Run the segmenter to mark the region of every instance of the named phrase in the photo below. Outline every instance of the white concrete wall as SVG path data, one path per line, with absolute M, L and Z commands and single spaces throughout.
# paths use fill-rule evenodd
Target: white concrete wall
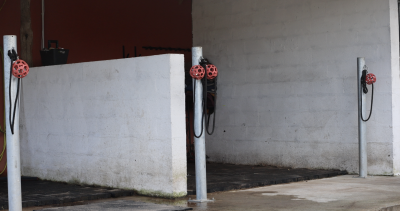
M 397 5 L 395 0 L 266 0 L 205 0 L 193 2 L 193 46 L 202 46 L 204 51 L 203 55 L 208 58 L 218 67 L 219 73 L 218 108 L 215 135 L 207 137 L 207 154 L 212 161 L 241 164 L 266 164 L 282 166 L 347 170 L 351 173 L 358 172 L 358 158 L 356 57 L 365 57 L 371 73 L 375 73 L 378 79 L 375 85 L 374 107 L 371 119 L 367 124 L 368 130 L 368 174 L 390 175 L 399 173 L 399 168 L 393 169 L 395 163 L 400 161 L 400 145 L 399 101 L 398 41 L 397 12 Z M 394 163 L 394 142 L 398 148 Z
M 392 116 L 393 138 L 393 150 L 394 166 L 393 171 L 395 175 L 400 175 L 400 82 L 399 59 L 399 26 L 398 17 L 399 13 L 398 6 L 398 2 L 395 0 L 390 0 L 390 34 L 392 46 L 391 50 L 392 80 Z
M 184 89 L 184 55 L 164 55 L 94 62 L 32 68 L 28 76 L 23 79 L 21 106 L 21 140 L 22 174 L 26 176 L 34 176 L 49 180 L 73 182 L 136 190 L 143 194 L 171 197 L 183 196 L 187 194 L 186 167 L 186 151 Z

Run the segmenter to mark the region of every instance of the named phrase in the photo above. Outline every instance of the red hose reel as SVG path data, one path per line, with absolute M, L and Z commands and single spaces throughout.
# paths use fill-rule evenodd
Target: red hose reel
M 218 71 L 215 65 L 209 64 L 207 65 L 206 66 L 206 70 L 200 65 L 191 66 L 193 67 L 190 69 L 190 73 L 191 77 L 197 80 L 199 80 L 203 78 L 205 74 L 205 73 L 207 69 L 207 79 L 211 80 L 218 76 Z
M 199 80 L 203 78 L 205 74 L 205 72 L 204 68 L 200 65 L 194 65 L 196 66 L 192 66 L 191 70 L 190 68 L 190 73 L 191 77 L 197 80 Z
M 206 64 L 207 74 L 207 79 L 211 80 L 215 78 L 216 76 L 217 78 L 218 72 L 218 71 L 215 65 L 209 64 L 207 66 Z
M 376 76 L 374 74 L 370 73 L 369 72 L 366 76 L 366 82 L 369 86 L 370 85 L 376 82 Z
M 29 67 L 27 63 L 24 61 L 19 59 L 15 61 L 12 66 L 12 75 L 13 75 L 18 78 L 24 78 L 29 72 Z

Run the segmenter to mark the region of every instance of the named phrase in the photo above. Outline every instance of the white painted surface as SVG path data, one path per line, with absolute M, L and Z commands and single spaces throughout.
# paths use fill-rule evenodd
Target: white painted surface
M 32 68 L 28 77 L 23 80 L 23 87 L 21 111 L 21 141 L 22 169 L 23 175 L 58 181 L 74 182 L 137 190 L 144 194 L 153 195 L 176 196 L 186 195 L 187 188 L 186 179 L 186 152 L 184 86 L 184 55 L 163 55 L 94 62 Z
M 375 86 L 374 107 L 371 119 L 367 124 L 368 158 L 368 174 L 390 175 L 399 172 L 400 150 L 400 132 L 399 108 L 400 102 L 398 60 L 398 36 L 397 17 L 395 0 L 363 0 L 362 2 L 354 0 L 292 0 L 286 1 L 264 0 L 228 0 L 208 1 L 193 1 L 193 46 L 203 46 L 203 55 L 217 65 L 219 71 L 218 110 L 215 135 L 206 137 L 207 153 L 211 161 L 241 164 L 268 164 L 282 166 L 316 168 L 334 168 L 356 173 L 358 169 L 356 57 L 365 57 L 369 70 L 378 77 Z
M 358 79 L 357 83 L 358 103 L 358 134 L 359 156 L 359 178 L 366 178 L 368 174 L 368 167 L 367 156 L 368 152 L 367 145 L 366 129 L 367 123 L 372 113 L 367 114 L 366 109 L 367 111 L 367 103 L 366 99 L 368 93 L 364 93 L 364 89 L 362 81 Z M 362 78 L 363 72 L 366 68 L 365 58 L 361 57 L 357 57 L 357 78 Z
M 192 202 L 204 202 L 208 201 L 207 196 L 207 183 L 206 158 L 205 141 L 206 131 L 204 114 L 203 107 L 203 82 L 200 80 L 195 80 L 191 79 L 194 85 L 194 121 L 193 125 L 194 135 L 195 165 L 196 185 L 196 200 Z M 202 47 L 192 47 L 192 66 L 199 65 L 202 58 Z M 206 75 L 203 76 L 206 77 Z
M 19 110 L 20 104 L 18 99 L 15 109 L 15 120 L 11 120 L 14 124 L 13 130 L 11 130 L 10 113 L 13 114 L 14 112 L 15 100 L 17 96 L 18 82 L 18 78 L 10 75 L 11 67 L 11 60 L 7 53 L 13 49 L 17 51 L 17 35 L 5 35 L 3 38 L 4 71 L 3 75 L 4 81 L 4 93 L 5 113 L 4 111 L 5 119 L 6 136 L 7 144 L 7 174 L 8 196 L 8 201 L 9 209 L 15 211 L 22 211 L 21 177 L 21 170 L 20 147 L 19 120 Z M 11 103 L 9 102 L 11 97 Z M 19 100 L 20 96 L 18 96 Z
M 390 41 L 392 45 L 391 52 L 391 64 L 392 72 L 391 76 L 392 90 L 392 114 L 393 136 L 393 148 L 394 166 L 393 173 L 396 175 L 400 175 L 400 84 L 399 57 L 399 31 L 398 14 L 399 16 L 398 7 L 398 2 L 395 0 L 391 0 L 390 3 Z

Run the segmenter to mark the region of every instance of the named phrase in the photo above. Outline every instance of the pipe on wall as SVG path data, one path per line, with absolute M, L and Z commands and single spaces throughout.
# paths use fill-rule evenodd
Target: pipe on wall
M 45 10 L 44 4 L 44 0 L 42 0 L 42 14 L 41 12 L 42 16 L 42 32 L 41 45 L 41 49 L 45 48 L 44 47 L 44 8 Z

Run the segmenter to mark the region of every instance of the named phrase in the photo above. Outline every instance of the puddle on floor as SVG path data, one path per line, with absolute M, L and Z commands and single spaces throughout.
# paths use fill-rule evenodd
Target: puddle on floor
M 114 198 L 105 199 L 89 201 L 83 201 L 72 203 L 60 205 L 55 205 L 36 207 L 23 208 L 23 211 L 27 211 L 38 210 L 46 208 L 57 207 L 80 205 L 110 201 L 123 200 L 129 200 L 145 202 L 158 204 L 162 204 L 174 206 L 187 207 L 193 208 L 194 211 L 216 211 L 225 210 L 240 211 L 248 209 L 249 210 L 264 210 L 269 204 L 269 202 L 265 200 L 265 196 L 262 196 L 261 193 L 254 194 L 244 193 L 234 191 L 232 192 L 216 193 L 212 193 L 208 194 L 208 198 L 213 198 L 217 197 L 214 202 L 190 203 L 188 201 L 189 197 L 193 199 L 197 197 L 193 195 L 177 199 L 170 199 L 160 198 L 141 196 L 134 196 Z M 273 198 L 285 201 L 295 198 L 294 196 L 276 196 Z
M 333 208 L 341 210 L 364 210 L 373 204 L 364 203 L 360 204 L 355 204 L 354 201 L 343 201 L 326 202 L 322 203 L 306 199 L 302 199 L 295 195 L 277 194 L 281 191 L 262 191 L 258 192 L 242 191 L 231 191 L 229 192 L 208 193 L 208 198 L 215 198 L 215 202 L 199 203 L 189 203 L 187 199 L 192 198 L 193 200 L 196 196 L 193 195 L 177 199 L 170 199 L 140 196 L 134 196 L 88 201 L 82 201 L 74 203 L 52 206 L 50 206 L 23 208 L 23 211 L 39 210 L 44 208 L 88 204 L 108 201 L 125 200 L 139 201 L 151 203 L 193 208 L 194 211 L 214 211 L 227 210 L 234 211 L 253 210 L 257 211 L 272 210 L 288 210 L 288 208 L 294 208 L 304 210 L 326 210 L 326 208 Z M 400 211 L 400 206 L 394 206 L 381 209 L 378 211 Z
M 400 211 L 400 205 L 395 205 L 397 206 L 393 206 L 380 209 L 379 211 Z

